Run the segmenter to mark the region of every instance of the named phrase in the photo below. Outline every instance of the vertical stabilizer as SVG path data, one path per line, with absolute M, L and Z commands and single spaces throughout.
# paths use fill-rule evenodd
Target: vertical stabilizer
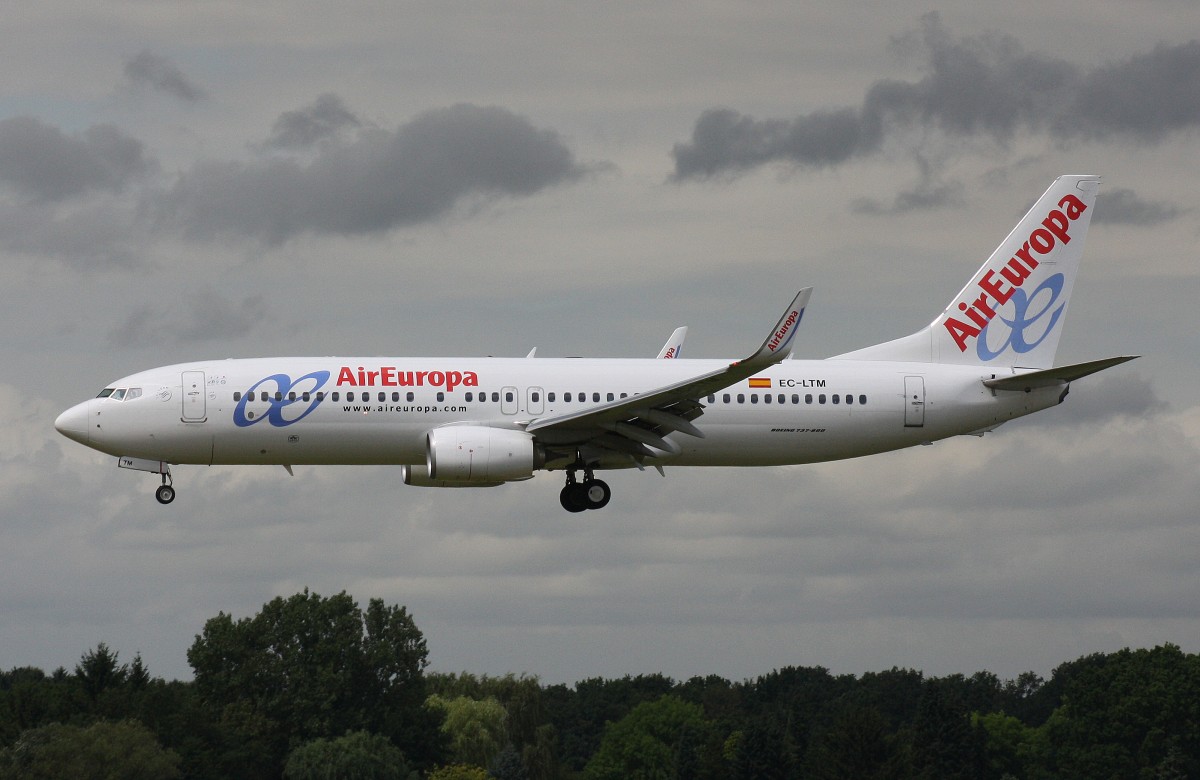
M 1052 367 L 1100 183 L 1098 175 L 1064 175 L 1057 178 L 961 291 L 929 326 L 907 337 L 837 356 L 841 359 L 890 360 L 1044 368 Z

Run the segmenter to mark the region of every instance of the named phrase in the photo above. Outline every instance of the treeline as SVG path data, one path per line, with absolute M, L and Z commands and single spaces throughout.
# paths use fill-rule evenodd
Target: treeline
M 371 599 L 364 610 L 345 592 L 328 598 L 306 592 L 268 602 L 256 616 L 236 620 L 223 613 L 207 621 L 188 653 L 193 682 L 153 678 L 137 655 L 128 664 L 103 643 L 83 654 L 73 670 L 16 668 L 0 673 L 0 778 L 387 778 L 447 780 L 604 780 L 622 778 L 939 778 L 1039 780 L 1054 778 L 1200 778 L 1200 658 L 1174 646 L 1087 656 L 1058 666 L 1048 681 L 1030 672 L 1007 682 L 988 672 L 928 679 L 919 671 L 896 669 L 857 676 L 831 674 L 824 668 L 787 667 L 751 680 L 731 681 L 715 676 L 676 681 L 658 674 L 548 686 L 531 677 L 428 673 L 425 639 L 405 609 Z

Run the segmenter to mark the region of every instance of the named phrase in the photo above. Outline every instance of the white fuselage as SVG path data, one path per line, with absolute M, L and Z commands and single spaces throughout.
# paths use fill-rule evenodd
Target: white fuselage
M 520 430 L 533 419 L 573 413 L 729 365 L 721 360 L 441 358 L 329 358 L 240 359 L 180 364 L 134 374 L 109 386 L 110 395 L 81 403 L 64 414 L 60 422 L 79 441 L 108 454 L 183 464 L 420 464 L 426 462 L 426 435 L 439 426 L 467 424 Z M 1064 386 L 1022 391 L 993 391 L 981 383 L 994 375 L 987 367 L 834 359 L 782 361 L 752 378 L 700 399 L 705 411 L 694 422 L 704 438 L 675 433 L 667 437 L 679 447 L 678 454 L 663 454 L 657 462 L 693 466 L 753 466 L 799 464 L 861 456 L 993 428 L 1003 422 L 1060 403 Z M 544 443 L 569 445 L 570 432 L 556 431 Z M 633 465 L 628 457 L 597 463 L 598 469 Z M 564 467 L 551 459 L 546 468 Z

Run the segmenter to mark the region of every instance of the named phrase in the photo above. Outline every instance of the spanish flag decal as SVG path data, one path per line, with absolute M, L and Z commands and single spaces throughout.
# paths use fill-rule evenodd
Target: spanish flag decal
M 762 388 L 771 389 L 771 378 L 759 377 L 758 378 L 749 378 L 749 386 L 751 389 Z

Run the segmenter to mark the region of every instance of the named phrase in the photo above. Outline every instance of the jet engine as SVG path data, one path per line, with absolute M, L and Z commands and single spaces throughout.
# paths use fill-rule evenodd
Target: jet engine
M 406 466 L 403 471 L 405 483 L 411 485 L 447 487 L 462 486 L 495 486 L 505 482 L 529 479 L 542 461 L 532 435 L 522 431 L 471 425 L 451 425 L 432 430 L 427 437 L 427 462 L 425 466 Z

